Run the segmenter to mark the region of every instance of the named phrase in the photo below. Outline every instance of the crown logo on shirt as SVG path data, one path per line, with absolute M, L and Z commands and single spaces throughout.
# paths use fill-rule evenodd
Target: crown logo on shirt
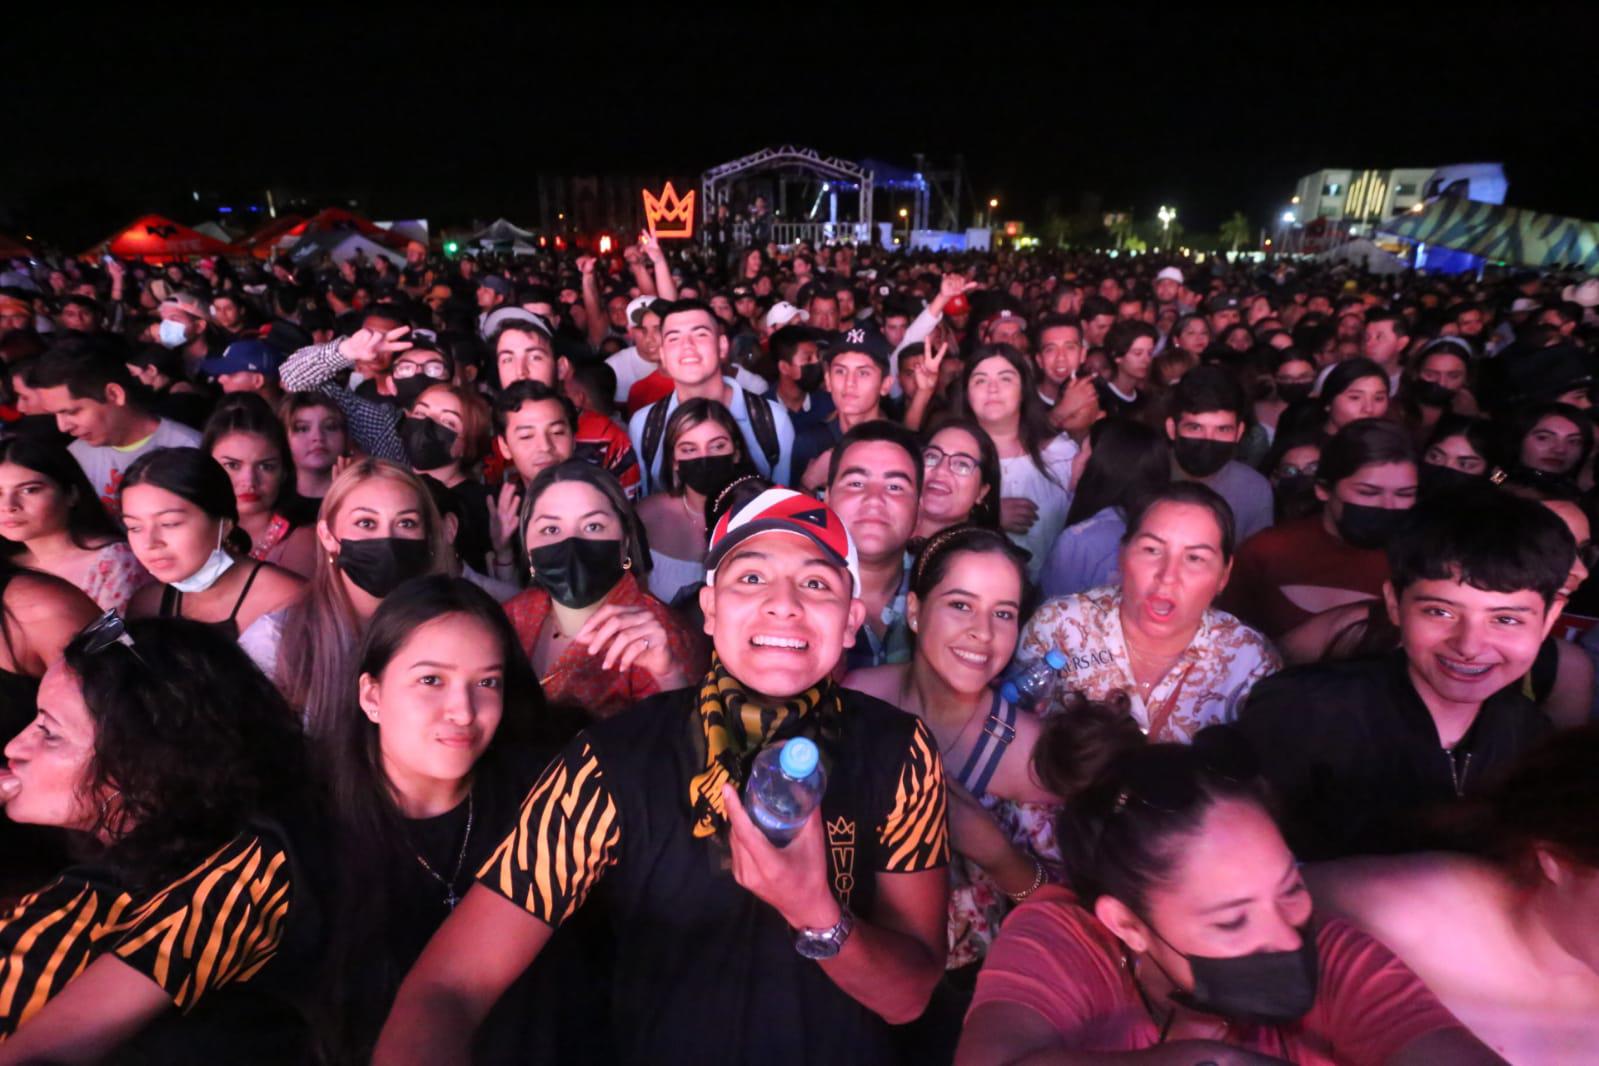
M 692 238 L 694 217 L 693 212 L 697 192 L 691 189 L 685 196 L 679 197 L 672 183 L 668 181 L 658 198 L 647 189 L 642 191 L 645 215 L 648 229 L 651 235 L 657 239 L 670 238 Z

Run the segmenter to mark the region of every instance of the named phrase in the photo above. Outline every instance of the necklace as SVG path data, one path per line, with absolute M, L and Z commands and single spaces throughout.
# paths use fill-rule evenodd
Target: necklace
M 935 733 L 934 738 L 939 747 L 941 756 L 947 756 L 958 744 L 972 724 L 979 716 L 974 713 L 969 715 L 947 746 L 939 742 Z M 904 708 L 911 694 L 917 689 L 908 669 L 905 678 L 901 685 L 899 707 Z M 932 732 L 932 723 L 928 720 L 927 709 L 919 693 L 916 692 L 918 706 L 923 708 L 917 717 L 922 718 Z
M 468 811 L 465 830 L 457 860 L 449 879 L 445 879 L 433 868 L 419 852 L 415 853 L 416 859 L 426 872 L 446 888 L 444 902 L 451 912 L 461 899 L 454 887 L 463 867 L 473 825 L 474 811 L 474 796 L 468 792 Z
M 689 505 L 686 491 L 679 499 L 686 514 L 696 528 L 703 528 L 704 524 L 704 518 L 703 511 L 697 514 Z

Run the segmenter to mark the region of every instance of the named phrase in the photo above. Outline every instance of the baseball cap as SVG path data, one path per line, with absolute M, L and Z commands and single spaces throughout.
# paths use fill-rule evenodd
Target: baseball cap
M 651 308 L 658 302 L 665 303 L 655 296 L 649 295 L 641 295 L 628 303 L 626 307 L 626 319 L 630 325 L 637 326 L 641 324 L 641 317 L 643 312 Z M 661 310 L 656 308 L 659 315 Z
M 857 550 L 842 520 L 824 503 L 811 496 L 786 488 L 772 488 L 760 494 L 740 508 L 723 515 L 713 530 L 706 560 L 706 585 L 714 586 L 717 566 L 734 547 L 756 536 L 768 533 L 784 533 L 808 538 L 821 549 L 828 561 L 850 573 L 853 596 L 859 597 L 861 588 Z
M 841 354 L 849 352 L 860 352 L 867 355 L 886 372 L 890 364 L 890 349 L 887 339 L 876 331 L 857 326 L 831 334 L 825 358 L 828 363 Z
M 507 279 L 499 275 L 486 275 L 479 282 L 479 288 L 487 288 L 509 300 L 515 297 L 515 286 Z
M 732 288 L 730 296 L 733 301 L 744 299 L 754 299 L 756 295 L 752 287 L 745 285 L 737 285 Z
M 213 377 L 242 372 L 255 372 L 274 376 L 285 359 L 284 352 L 263 340 L 250 338 L 235 341 L 226 347 L 220 356 L 208 358 L 200 362 L 200 370 Z
M 957 294 L 948 301 L 945 306 L 945 313 L 951 316 L 960 316 L 969 314 L 971 309 L 968 297 L 964 294 Z
M 514 323 L 539 333 L 546 338 L 553 338 L 553 332 L 543 318 L 535 313 L 518 306 L 502 306 L 490 312 L 485 316 L 482 327 L 482 335 L 489 338 L 498 330 Z
M 1180 285 L 1184 282 L 1184 277 L 1181 271 L 1177 268 L 1169 266 L 1160 270 L 1155 277 L 1155 281 L 1168 280 L 1174 281 Z
M 1518 297 L 1513 301 L 1510 309 L 1511 313 L 1523 313 L 1537 311 L 1542 305 L 1540 300 L 1524 297 Z
M 1564 300 L 1588 309 L 1599 307 L 1599 279 L 1587 279 L 1579 285 L 1565 287 L 1562 294 Z
M 810 318 L 807 312 L 786 301 L 779 301 L 772 306 L 765 315 L 765 325 L 769 331 L 797 322 L 806 322 Z
M 208 316 L 203 303 L 197 296 L 188 292 L 179 291 L 173 293 L 162 300 L 159 306 L 159 312 L 173 311 L 180 312 L 207 322 Z
M 1575 345 L 1560 344 L 1515 357 L 1506 368 L 1507 390 L 1510 399 L 1515 402 L 1555 398 L 1566 392 L 1592 384 L 1595 380 L 1596 364 L 1593 356 Z
M 1226 293 L 1218 293 L 1205 300 L 1204 309 L 1207 314 L 1213 314 L 1223 310 L 1236 309 L 1240 308 L 1240 302 L 1236 296 Z

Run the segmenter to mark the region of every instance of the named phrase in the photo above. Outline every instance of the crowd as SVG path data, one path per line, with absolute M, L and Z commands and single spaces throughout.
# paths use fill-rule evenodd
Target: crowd
M 1374 277 L 1318 264 L 1065 254 L 909 254 L 857 247 L 665 245 L 646 239 L 616 255 L 438 256 L 413 244 L 404 262 L 17 260 L 0 272 L 0 901 L 0 1063 L 1102 1063 L 1576 1063 L 1599 1039 L 1599 764 L 1593 535 L 1599 281 L 1526 273 Z M 819 746 L 827 790 L 793 842 L 774 846 L 753 821 L 741 791 L 757 753 L 802 736 Z

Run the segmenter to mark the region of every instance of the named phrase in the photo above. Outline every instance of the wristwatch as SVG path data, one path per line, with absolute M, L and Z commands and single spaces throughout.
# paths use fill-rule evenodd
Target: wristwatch
M 831 927 L 821 928 L 801 928 L 797 930 L 794 945 L 797 952 L 803 957 L 818 961 L 832 958 L 839 953 L 853 930 L 855 923 L 853 916 L 847 907 L 842 907 L 839 921 Z

